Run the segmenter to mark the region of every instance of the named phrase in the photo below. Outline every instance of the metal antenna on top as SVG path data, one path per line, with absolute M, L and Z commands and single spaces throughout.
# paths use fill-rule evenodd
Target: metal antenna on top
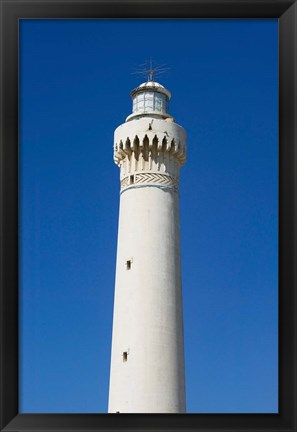
M 138 66 L 132 74 L 142 75 L 147 77 L 147 81 L 154 81 L 154 77 L 157 77 L 162 74 L 170 70 L 171 69 L 164 64 L 160 65 L 155 64 L 154 66 L 153 61 L 151 57 L 150 60 Z

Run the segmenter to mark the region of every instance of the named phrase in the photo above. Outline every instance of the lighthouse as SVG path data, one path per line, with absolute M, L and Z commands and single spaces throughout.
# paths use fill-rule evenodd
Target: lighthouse
M 170 92 L 150 76 L 147 81 L 141 84 L 131 92 L 133 111 L 114 132 L 114 160 L 120 169 L 120 200 L 114 306 L 108 413 L 186 413 L 185 394 L 184 351 L 180 241 L 179 195 L 179 170 L 186 160 L 186 135 L 184 129 L 175 122 L 169 111 Z

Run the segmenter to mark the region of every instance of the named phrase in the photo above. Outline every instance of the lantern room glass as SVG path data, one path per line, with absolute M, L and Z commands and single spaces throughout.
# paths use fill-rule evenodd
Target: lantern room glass
M 160 92 L 140 92 L 134 97 L 133 102 L 133 113 L 146 113 L 155 112 L 168 113 L 168 97 Z

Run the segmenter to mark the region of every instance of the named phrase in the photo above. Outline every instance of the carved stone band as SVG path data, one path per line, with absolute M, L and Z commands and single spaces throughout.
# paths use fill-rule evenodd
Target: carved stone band
M 121 192 L 126 188 L 149 185 L 147 186 L 153 185 L 162 187 L 171 188 L 177 191 L 178 187 L 178 180 L 171 176 L 165 174 L 155 173 L 138 173 L 131 175 L 127 176 L 121 180 Z

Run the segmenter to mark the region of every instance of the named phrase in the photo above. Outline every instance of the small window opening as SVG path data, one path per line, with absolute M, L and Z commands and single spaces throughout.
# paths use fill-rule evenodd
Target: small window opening
M 130 175 L 130 184 L 134 184 L 134 175 Z
M 127 260 L 126 262 L 126 266 L 127 270 L 130 270 L 131 268 L 131 260 Z
M 123 362 L 127 362 L 128 354 L 128 352 L 123 352 Z

